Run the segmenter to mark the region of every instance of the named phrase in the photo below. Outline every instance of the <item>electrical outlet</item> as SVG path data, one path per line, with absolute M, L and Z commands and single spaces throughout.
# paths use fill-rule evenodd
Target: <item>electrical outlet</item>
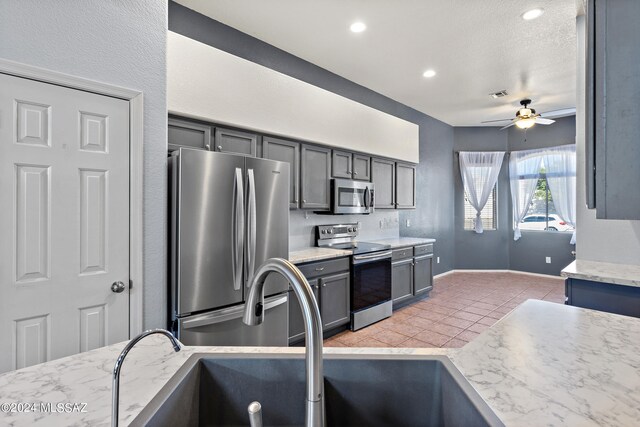
M 546 263 L 549 264 L 551 263 L 551 257 L 546 257 Z
M 440 262 L 440 257 L 437 257 L 436 259 L 436 263 L 439 264 Z
M 406 227 L 410 227 L 411 226 L 410 219 L 406 219 Z

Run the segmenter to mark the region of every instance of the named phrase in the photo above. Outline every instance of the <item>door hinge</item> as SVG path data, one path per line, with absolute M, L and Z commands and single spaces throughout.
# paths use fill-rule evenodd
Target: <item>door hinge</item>
M 129 283 L 129 289 L 132 289 L 133 287 L 133 282 L 130 278 Z

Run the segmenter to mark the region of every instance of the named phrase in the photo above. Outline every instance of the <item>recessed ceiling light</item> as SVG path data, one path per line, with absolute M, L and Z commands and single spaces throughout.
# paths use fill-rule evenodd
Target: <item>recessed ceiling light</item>
M 434 77 L 436 75 L 436 71 L 432 69 L 428 69 L 430 70 L 426 70 L 423 74 L 424 77 L 429 78 Z
M 521 15 L 524 20 L 531 20 L 535 19 L 539 17 L 544 13 L 544 9 L 540 8 L 537 8 L 527 11 Z
M 362 22 L 355 22 L 350 26 L 350 30 L 355 33 L 360 33 L 366 30 L 366 25 Z

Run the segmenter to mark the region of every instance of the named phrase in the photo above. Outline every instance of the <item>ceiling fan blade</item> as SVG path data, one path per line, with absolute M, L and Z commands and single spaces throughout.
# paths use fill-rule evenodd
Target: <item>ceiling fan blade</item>
M 537 118 L 535 120 L 536 124 L 545 125 L 549 125 L 555 123 L 555 120 L 549 119 L 548 118 L 536 117 Z
M 542 113 L 543 117 L 552 118 L 556 118 L 568 116 L 576 114 L 576 108 L 564 108 L 566 109 L 562 109 L 550 111 Z
M 511 123 L 510 124 L 503 127 L 498 130 L 503 130 L 508 128 L 514 125 L 515 125 L 516 122 L 515 121 Z
M 480 122 L 482 123 L 489 123 L 505 121 L 512 120 L 511 118 L 508 118 L 506 119 L 491 120 L 485 121 Z

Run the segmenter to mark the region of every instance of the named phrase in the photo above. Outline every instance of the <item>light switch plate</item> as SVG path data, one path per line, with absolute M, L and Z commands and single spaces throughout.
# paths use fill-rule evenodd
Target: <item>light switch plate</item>
M 551 263 L 551 257 L 546 257 L 546 263 L 549 264 Z

